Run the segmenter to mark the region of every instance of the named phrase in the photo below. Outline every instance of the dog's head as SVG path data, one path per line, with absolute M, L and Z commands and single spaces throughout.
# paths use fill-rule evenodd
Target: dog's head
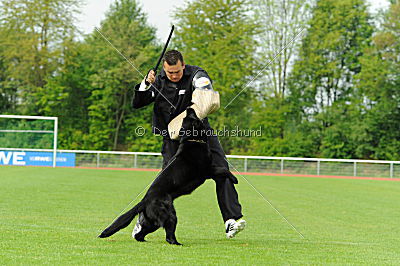
M 207 141 L 207 131 L 205 126 L 203 122 L 197 116 L 195 112 L 192 108 L 188 108 L 186 117 L 183 120 L 182 127 L 180 133 L 181 138 L 181 142 L 188 141 L 208 142 Z

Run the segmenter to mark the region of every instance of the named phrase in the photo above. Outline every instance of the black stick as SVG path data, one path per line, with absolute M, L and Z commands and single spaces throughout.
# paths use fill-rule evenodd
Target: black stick
M 156 65 L 153 70 L 154 70 L 155 74 L 156 73 L 160 63 L 164 55 L 170 41 L 172 34 L 174 30 L 174 25 L 172 25 L 171 32 L 170 30 L 169 36 L 166 42 L 162 52 L 160 56 Z

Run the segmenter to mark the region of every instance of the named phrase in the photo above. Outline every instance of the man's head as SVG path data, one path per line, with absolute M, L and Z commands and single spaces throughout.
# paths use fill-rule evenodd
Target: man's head
M 182 54 L 179 51 L 175 50 L 170 50 L 165 53 L 163 60 L 163 67 L 166 74 L 169 80 L 173 82 L 179 82 L 183 75 L 183 71 L 185 67 Z

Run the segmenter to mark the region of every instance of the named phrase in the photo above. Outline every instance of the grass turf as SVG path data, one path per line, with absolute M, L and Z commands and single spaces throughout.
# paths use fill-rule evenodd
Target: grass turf
M 209 180 L 191 195 L 175 200 L 178 218 L 177 239 L 185 246 L 173 246 L 166 243 L 163 229 L 148 236 L 145 243 L 136 242 L 130 236 L 133 224 L 110 238 L 100 239 L 96 237 L 155 177 L 155 172 L 135 172 L 131 171 L 20 167 L 4 167 L 0 168 L 0 262 L 4 264 L 207 264 L 400 264 L 399 200 L 400 196 L 400 182 L 363 180 L 325 179 L 291 177 L 245 176 L 306 238 L 301 238 L 240 175 L 237 187 L 248 227 L 235 238 L 229 240 L 225 238 L 224 229 L 216 199 L 214 182 Z

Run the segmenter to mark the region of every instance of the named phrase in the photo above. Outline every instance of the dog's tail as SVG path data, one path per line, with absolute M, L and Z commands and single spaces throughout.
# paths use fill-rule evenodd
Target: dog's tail
M 120 230 L 128 226 L 138 213 L 139 214 L 142 210 L 143 202 L 141 201 L 130 210 L 116 219 L 113 223 L 102 232 L 102 233 L 97 237 L 104 238 L 108 237 L 114 234 Z

